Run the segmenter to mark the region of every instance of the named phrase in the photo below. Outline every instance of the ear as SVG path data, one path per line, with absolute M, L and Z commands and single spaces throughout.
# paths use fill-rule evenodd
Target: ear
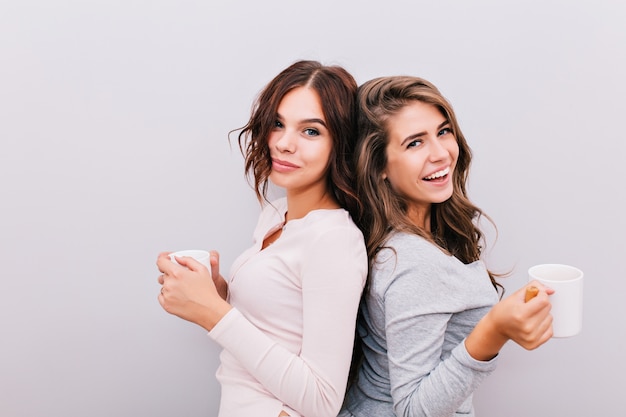
M 386 172 L 383 172 L 382 175 L 382 179 L 383 181 L 387 179 L 387 175 Z

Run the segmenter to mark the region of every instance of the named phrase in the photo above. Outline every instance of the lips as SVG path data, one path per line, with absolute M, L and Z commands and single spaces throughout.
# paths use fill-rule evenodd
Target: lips
M 450 171 L 450 167 L 447 167 L 443 169 L 435 172 L 434 173 L 423 178 L 423 180 L 430 181 L 437 180 L 442 178 L 448 175 Z
M 292 171 L 298 168 L 299 168 L 299 166 L 290 162 L 273 158 L 272 161 L 272 169 L 273 169 L 280 172 L 285 172 Z

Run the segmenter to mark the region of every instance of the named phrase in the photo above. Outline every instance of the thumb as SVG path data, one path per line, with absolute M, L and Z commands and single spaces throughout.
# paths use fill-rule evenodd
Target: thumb
M 191 256 L 182 256 L 180 257 L 176 256 L 175 258 L 177 263 L 182 266 L 187 268 L 193 271 L 196 271 L 200 269 L 203 265 Z
M 210 256 L 211 274 L 214 278 L 219 276 L 219 254 L 217 251 L 213 250 L 211 251 L 210 252 Z
M 551 295 L 556 291 L 550 287 L 547 286 L 536 280 L 532 280 L 529 284 L 530 285 L 539 288 L 539 290 L 545 291 L 548 295 Z

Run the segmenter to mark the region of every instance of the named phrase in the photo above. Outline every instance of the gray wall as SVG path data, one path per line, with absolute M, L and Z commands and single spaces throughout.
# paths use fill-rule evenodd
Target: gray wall
M 219 387 L 214 378 L 218 350 L 201 329 L 163 312 L 158 304 L 155 261 L 158 251 L 212 247 L 221 250 L 224 270 L 248 244 L 259 206 L 243 177 L 241 155 L 227 140 L 228 131 L 244 124 L 258 90 L 280 70 L 298 58 L 310 58 L 343 65 L 361 82 L 375 76 L 408 73 L 431 79 L 453 103 L 475 154 L 470 187 L 474 201 L 493 217 L 498 227 L 498 241 L 491 230 L 488 257 L 493 269 L 514 271 L 503 283 L 510 291 L 524 284 L 528 267 L 539 262 L 571 263 L 586 272 L 584 331 L 576 338 L 555 340 L 530 353 L 512 344 L 503 350 L 498 371 L 482 386 L 475 401 L 480 417 L 535 417 L 616 415 L 623 385 L 606 380 L 626 373 L 623 349 L 626 344 L 624 295 L 626 288 L 623 211 L 626 143 L 621 126 L 624 110 L 626 59 L 626 7 L 622 1 L 398 1 L 373 2 L 325 0 L 306 2 L 282 1 L 102 0 L 84 1 L 0 0 L 0 260 L 0 415 L 4 417 L 213 416 L 218 407 Z

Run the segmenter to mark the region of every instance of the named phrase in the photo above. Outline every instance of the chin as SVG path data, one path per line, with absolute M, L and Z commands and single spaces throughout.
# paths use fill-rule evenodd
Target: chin
M 445 202 L 452 198 L 453 193 L 451 192 L 444 195 L 443 195 L 439 198 L 434 199 L 433 202 L 433 203 L 438 204 L 444 203 Z

